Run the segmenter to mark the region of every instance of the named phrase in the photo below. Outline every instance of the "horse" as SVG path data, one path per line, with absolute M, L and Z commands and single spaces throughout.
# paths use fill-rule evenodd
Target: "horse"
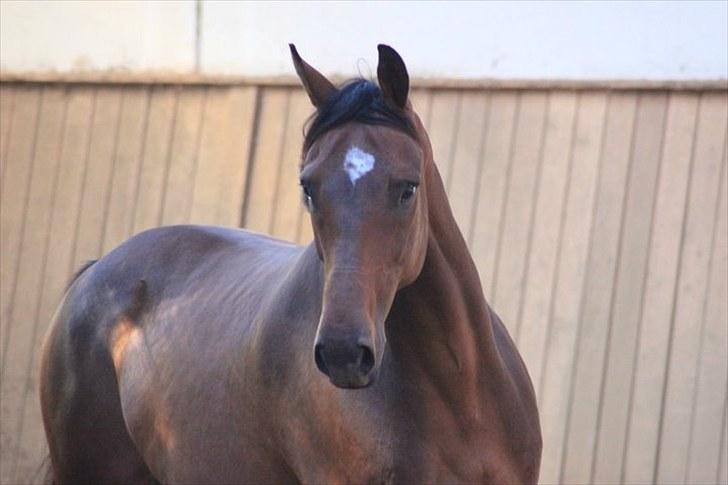
M 485 301 L 477 271 L 451 211 L 427 134 L 409 99 L 409 76 L 401 56 L 389 46 L 378 45 L 377 82 L 356 78 L 337 87 L 304 60 L 290 44 L 294 67 L 316 111 L 308 123 L 300 164 L 300 191 L 313 228 L 314 242 L 304 247 L 234 228 L 187 225 L 156 228 L 138 234 L 79 272 L 72 280 L 47 332 L 42 354 L 40 396 L 54 482 L 135 483 L 536 483 L 538 476 L 542 444 L 538 412 L 529 373 L 502 322 Z

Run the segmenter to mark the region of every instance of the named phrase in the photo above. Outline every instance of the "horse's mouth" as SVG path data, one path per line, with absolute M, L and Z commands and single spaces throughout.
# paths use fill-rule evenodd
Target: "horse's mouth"
M 338 388 L 347 389 L 360 389 L 368 387 L 375 382 L 374 371 L 364 376 L 358 375 L 354 373 L 344 371 L 342 372 L 338 372 L 330 370 L 328 376 L 331 383 Z
M 376 375 L 376 369 L 372 368 L 366 373 L 361 373 L 361 367 L 357 364 L 350 364 L 348 365 L 337 366 L 326 369 L 325 374 L 333 385 L 339 388 L 346 389 L 359 389 L 368 387 L 374 383 Z

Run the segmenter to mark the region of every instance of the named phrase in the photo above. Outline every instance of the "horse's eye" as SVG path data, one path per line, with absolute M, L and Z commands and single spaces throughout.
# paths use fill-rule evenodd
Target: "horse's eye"
M 313 206 L 312 192 L 310 186 L 307 182 L 301 181 L 300 183 L 302 191 L 304 205 L 310 210 Z
M 404 204 L 411 200 L 414 196 L 416 192 L 418 187 L 416 183 L 408 182 L 405 186 L 401 194 L 400 199 L 400 204 Z

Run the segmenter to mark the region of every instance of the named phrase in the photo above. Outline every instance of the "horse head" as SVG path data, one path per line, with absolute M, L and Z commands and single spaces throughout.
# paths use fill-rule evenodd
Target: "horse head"
M 428 241 L 428 213 L 425 181 L 431 149 L 422 125 L 408 100 L 409 78 L 403 60 L 391 47 L 379 44 L 378 84 L 362 79 L 354 80 L 337 87 L 302 59 L 292 44 L 291 51 L 295 68 L 312 103 L 317 109 L 311 120 L 306 133 L 301 163 L 300 180 L 305 205 L 310 214 L 317 252 L 323 264 L 325 278 L 321 313 L 314 345 L 314 362 L 335 386 L 346 388 L 366 387 L 376 380 L 386 341 L 385 322 L 397 291 L 415 280 L 423 267 Z

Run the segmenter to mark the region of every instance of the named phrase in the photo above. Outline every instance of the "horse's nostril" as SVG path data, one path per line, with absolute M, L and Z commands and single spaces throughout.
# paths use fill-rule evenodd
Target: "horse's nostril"
M 361 353 L 360 368 L 362 375 L 367 375 L 373 368 L 375 363 L 374 354 L 371 348 L 367 346 L 360 345 Z
M 314 352 L 315 362 L 319 370 L 326 375 L 330 375 L 327 368 L 322 354 L 323 350 L 323 345 L 319 343 L 315 345 Z
M 375 358 L 373 350 L 370 345 L 343 340 L 327 341 L 323 339 L 314 344 L 314 360 L 317 367 L 322 373 L 330 378 L 335 385 L 346 388 L 366 386 L 370 381 L 370 376 L 375 366 Z

